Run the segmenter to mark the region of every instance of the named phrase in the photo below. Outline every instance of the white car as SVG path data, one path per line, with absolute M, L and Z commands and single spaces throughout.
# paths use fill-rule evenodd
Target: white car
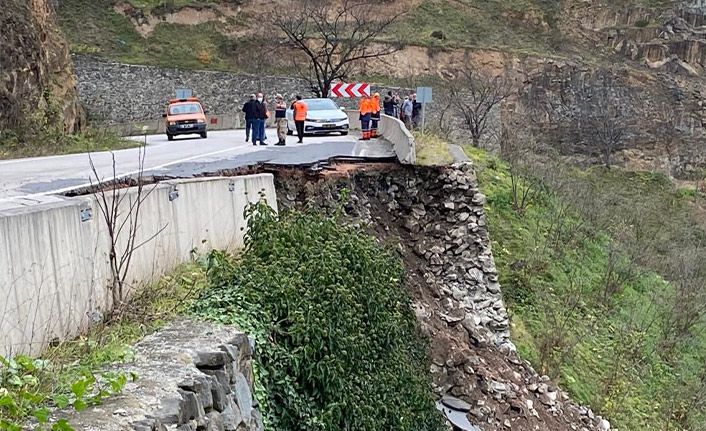
M 342 135 L 347 135 L 349 130 L 349 120 L 344 108 L 337 105 L 333 100 L 325 98 L 302 99 L 307 105 L 307 115 L 304 130 L 305 134 L 326 134 L 334 132 L 338 132 Z M 291 135 L 295 133 L 296 127 L 293 117 L 293 111 L 291 107 L 286 112 L 287 123 L 288 127 L 288 134 Z

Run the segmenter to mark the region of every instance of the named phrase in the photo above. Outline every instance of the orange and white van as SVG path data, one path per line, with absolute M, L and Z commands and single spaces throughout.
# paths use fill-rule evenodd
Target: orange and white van
M 166 132 L 168 140 L 172 141 L 175 135 L 192 134 L 199 134 L 201 138 L 207 138 L 206 112 L 198 98 L 174 99 L 170 100 L 167 107 L 167 111 L 163 116 L 166 120 Z

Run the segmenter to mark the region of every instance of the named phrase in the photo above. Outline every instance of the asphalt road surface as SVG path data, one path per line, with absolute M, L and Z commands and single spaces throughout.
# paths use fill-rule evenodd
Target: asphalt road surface
M 177 138 L 171 142 L 167 141 L 166 135 L 153 135 L 147 137 L 144 167 L 144 173 L 186 178 L 203 173 L 236 168 L 263 162 L 286 165 L 309 164 L 337 157 L 391 158 L 395 156 L 391 144 L 381 141 L 360 142 L 356 136 L 306 136 L 303 144 L 297 144 L 296 136 L 288 136 L 286 147 L 272 146 L 276 141 L 276 131 L 267 129 L 268 146 L 254 146 L 250 143 L 245 143 L 245 130 L 211 131 L 207 139 L 193 138 L 189 135 Z M 90 159 L 88 153 L 68 155 L 0 161 L 0 209 L 33 204 L 52 200 L 52 196 L 90 185 L 92 181 L 97 182 L 90 165 L 91 158 L 102 181 L 113 179 L 113 154 L 115 158 L 115 170 L 118 177 L 133 175 L 139 171 L 139 148 L 112 152 L 91 153 Z

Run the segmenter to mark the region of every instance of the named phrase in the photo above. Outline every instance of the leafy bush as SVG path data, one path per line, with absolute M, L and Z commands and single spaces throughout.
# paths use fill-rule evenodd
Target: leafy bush
M 61 387 L 50 387 L 46 383 L 53 381 L 52 374 L 54 370 L 50 361 L 22 356 L 11 358 L 0 357 L 0 430 L 20 431 L 28 420 L 33 420 L 39 425 L 32 429 L 40 430 L 69 431 L 74 430 L 65 419 L 51 420 L 49 406 L 64 408 L 69 406 L 80 411 L 91 405 L 100 404 L 105 397 L 121 392 L 127 381 L 127 374 L 110 372 L 98 374 L 84 372 L 74 376 L 74 379 L 67 388 Z
M 279 216 L 261 201 L 247 210 L 248 228 L 245 251 L 240 259 L 234 262 L 219 252 L 211 255 L 209 272 L 214 285 L 197 303 L 195 311 L 198 315 L 223 323 L 235 323 L 256 336 L 258 343 L 258 392 L 268 428 L 280 430 L 441 430 L 441 417 L 435 409 L 431 396 L 425 344 L 417 331 L 408 292 L 405 287 L 403 266 L 395 255 L 355 229 L 345 226 L 337 217 L 328 218 L 313 212 L 289 212 Z

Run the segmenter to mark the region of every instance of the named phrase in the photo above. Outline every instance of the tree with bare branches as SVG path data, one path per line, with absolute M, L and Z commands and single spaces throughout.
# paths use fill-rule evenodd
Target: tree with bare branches
M 612 163 L 611 158 L 614 153 L 622 147 L 627 127 L 621 111 L 621 104 L 616 94 L 616 84 L 613 72 L 603 69 L 598 72 L 598 82 L 592 86 L 584 86 L 578 93 L 578 103 L 579 111 L 574 113 L 574 121 L 582 138 L 595 153 L 599 154 L 606 168 L 610 168 Z
M 327 97 L 333 81 L 345 79 L 359 62 L 386 56 L 400 49 L 399 45 L 378 42 L 379 37 L 400 17 L 401 13 L 379 14 L 380 2 L 369 0 L 344 0 L 333 2 L 326 0 L 286 0 L 278 9 L 272 20 L 273 25 L 284 33 L 292 47 L 300 52 L 308 63 L 298 68 L 318 97 Z
M 465 126 L 470 130 L 473 146 L 478 147 L 481 139 L 488 129 L 493 111 L 497 107 L 512 94 L 513 88 L 510 82 L 502 75 L 491 77 L 481 73 L 468 70 L 460 71 L 458 77 L 450 83 L 449 90 L 455 107 L 461 115 Z
M 117 172 L 114 153 L 112 157 L 112 175 L 108 178 L 104 178 L 100 175 L 89 152 L 89 162 L 92 170 L 91 187 L 107 231 L 109 239 L 109 261 L 110 277 L 109 286 L 114 314 L 120 314 L 128 293 L 125 289 L 129 287 L 128 279 L 130 268 L 135 252 L 162 232 L 166 227 L 165 225 L 155 233 L 143 241 L 139 241 L 140 217 L 142 205 L 154 188 L 145 189 L 143 178 L 145 157 L 146 153 L 145 147 L 140 147 L 138 151 L 138 171 L 135 177 L 125 179 L 126 184 L 135 188 L 132 192 L 127 188 L 123 188 L 119 182 L 120 177 Z

